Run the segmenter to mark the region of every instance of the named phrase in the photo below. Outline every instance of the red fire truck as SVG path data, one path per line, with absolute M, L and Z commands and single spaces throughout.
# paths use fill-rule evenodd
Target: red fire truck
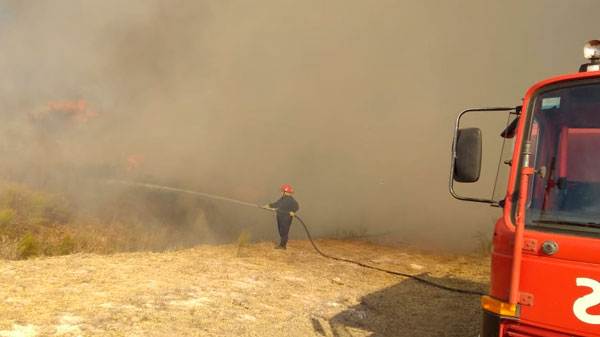
M 493 251 L 491 259 L 490 294 L 482 297 L 482 316 L 481 337 L 531 336 L 574 337 L 600 336 L 600 41 L 594 40 L 587 43 L 583 50 L 588 63 L 582 65 L 577 73 L 547 79 L 532 86 L 526 94 L 522 106 L 514 108 L 486 108 L 465 110 L 457 116 L 452 150 L 450 193 L 459 200 L 490 203 L 503 208 L 503 215 L 496 223 L 493 234 Z M 514 148 L 511 160 L 505 161 L 510 167 L 506 197 L 500 201 L 463 196 L 456 192 L 454 183 L 471 183 L 479 180 L 482 154 L 482 131 L 478 128 L 460 128 L 461 117 L 472 111 L 506 111 L 515 118 L 500 135 L 506 138 L 514 138 Z

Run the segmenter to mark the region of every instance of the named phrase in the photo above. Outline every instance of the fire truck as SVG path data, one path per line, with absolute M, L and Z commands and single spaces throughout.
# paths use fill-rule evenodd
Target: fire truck
M 584 46 L 584 55 L 588 61 L 580 67 L 579 72 L 547 79 L 532 86 L 525 95 L 522 106 L 510 108 L 478 108 L 464 110 L 457 116 L 453 141 L 449 188 L 452 195 L 459 200 L 487 203 L 503 208 L 502 217 L 497 220 L 493 231 L 490 286 L 489 295 L 482 297 L 481 337 L 518 337 L 539 336 L 562 337 L 600 337 L 600 41 L 594 39 Z M 480 128 L 460 126 L 462 117 L 472 112 L 502 112 L 510 114 L 512 121 L 500 135 L 514 143 L 511 159 L 505 161 L 510 167 L 505 198 L 498 201 L 465 195 L 457 192 L 459 183 L 473 183 L 479 181 L 482 162 L 482 132 Z

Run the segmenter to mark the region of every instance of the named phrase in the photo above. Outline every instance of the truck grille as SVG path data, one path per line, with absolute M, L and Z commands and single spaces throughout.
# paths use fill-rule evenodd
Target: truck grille
M 523 325 L 508 325 L 502 337 L 577 337 L 573 335 L 556 332 L 536 327 L 529 326 Z

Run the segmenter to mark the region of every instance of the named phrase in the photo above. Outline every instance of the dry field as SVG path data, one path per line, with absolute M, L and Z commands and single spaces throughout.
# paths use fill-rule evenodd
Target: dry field
M 22 261 L 0 260 L 0 336 L 309 336 L 477 336 L 479 321 L 479 297 L 440 290 L 415 281 L 324 258 L 314 252 L 308 241 L 290 241 L 287 251 L 274 250 L 270 242 L 249 245 L 201 246 L 191 249 L 158 253 L 125 253 L 110 255 L 80 254 L 56 257 L 45 257 Z M 318 240 L 321 250 L 333 255 L 360 261 L 402 272 L 422 275 L 443 284 L 468 289 L 486 291 L 489 258 L 475 255 L 463 256 L 426 253 L 409 247 L 387 247 L 359 241 Z

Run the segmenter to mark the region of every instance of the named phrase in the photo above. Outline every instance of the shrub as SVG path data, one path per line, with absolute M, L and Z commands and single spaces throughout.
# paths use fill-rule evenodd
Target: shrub
M 68 204 L 65 198 L 57 195 L 31 189 L 23 185 L 5 182 L 0 184 L 0 216 L 0 225 L 15 220 L 21 224 L 35 226 L 44 225 L 48 225 L 56 223 L 64 223 L 68 221 L 70 217 L 70 212 L 68 208 Z
M 19 255 L 22 259 L 26 259 L 33 256 L 37 256 L 39 251 L 39 245 L 33 235 L 29 232 L 24 235 L 18 246 L 18 251 Z
M 178 209 L 173 209 L 173 205 L 177 206 L 177 200 L 164 204 L 165 198 L 168 202 L 171 197 L 154 193 L 150 199 L 144 194 L 136 199 L 137 192 L 125 195 L 125 200 L 130 199 L 137 200 L 137 208 L 131 209 L 120 194 L 110 195 L 92 206 L 76 194 L 63 195 L 26 185 L 0 179 L 0 258 L 11 259 L 24 259 L 36 256 L 66 255 L 76 252 L 112 253 L 121 251 L 156 250 L 190 247 L 197 242 L 195 235 L 205 231 L 199 231 L 194 227 L 186 227 L 188 218 L 193 218 L 194 213 L 187 213 L 186 209 L 193 209 L 195 204 L 189 205 L 185 203 Z M 243 233 L 238 240 L 240 250 L 248 243 L 249 237 L 247 233 Z
M 66 255 L 71 253 L 75 251 L 76 247 L 76 243 L 73 237 L 72 236 L 67 234 L 62 239 L 59 245 L 58 250 L 58 254 L 61 255 Z

